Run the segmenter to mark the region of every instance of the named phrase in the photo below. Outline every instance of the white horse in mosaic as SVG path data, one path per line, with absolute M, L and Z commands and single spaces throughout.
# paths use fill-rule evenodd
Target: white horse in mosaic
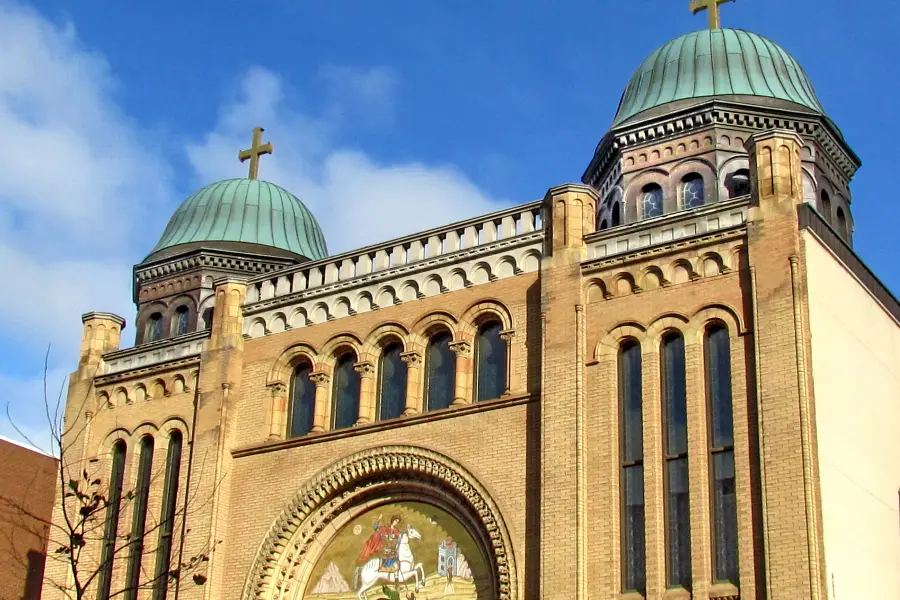
M 398 542 L 398 562 L 399 570 L 395 572 L 383 572 L 379 571 L 381 557 L 375 557 L 371 559 L 362 566 L 356 568 L 354 576 L 354 586 L 358 600 L 367 600 L 367 591 L 376 583 L 381 580 L 391 583 L 398 583 L 406 581 L 413 577 L 415 578 L 415 591 L 418 592 L 425 581 L 424 569 L 422 563 L 415 563 L 413 554 L 409 545 L 410 540 L 422 540 L 421 534 L 412 525 L 407 525 L 406 531 L 400 534 Z

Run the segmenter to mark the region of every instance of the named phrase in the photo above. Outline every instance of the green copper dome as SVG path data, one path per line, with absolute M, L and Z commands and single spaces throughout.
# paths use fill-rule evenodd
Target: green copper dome
M 278 249 L 314 260 L 328 256 L 325 239 L 315 218 L 299 199 L 277 185 L 254 179 L 230 179 L 208 185 L 185 200 L 172 217 L 151 255 L 177 245 L 208 242 L 227 242 L 259 245 Z
M 741 30 L 715 29 L 691 33 L 672 40 L 651 54 L 635 72 L 624 92 L 613 125 L 617 126 L 646 110 L 676 101 L 717 96 L 748 96 L 788 101 L 824 115 L 824 112 L 806 75 L 797 61 L 778 45 L 756 34 Z

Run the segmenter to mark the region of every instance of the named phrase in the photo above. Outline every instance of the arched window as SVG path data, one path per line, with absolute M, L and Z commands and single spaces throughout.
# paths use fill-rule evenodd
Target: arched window
M 157 312 L 150 315 L 147 322 L 146 328 L 145 341 L 150 342 L 156 341 L 162 338 L 162 326 L 163 318 L 161 313 Z
M 187 306 L 180 306 L 175 310 L 175 315 L 173 331 L 174 336 L 179 336 L 188 333 L 189 329 L 189 312 Z
M 377 420 L 393 419 L 401 416 L 405 410 L 407 381 L 407 364 L 400 358 L 403 348 L 400 344 L 395 342 L 384 347 L 380 360 L 379 367 L 378 396 Z
M 142 572 L 141 567 L 142 558 L 144 551 L 144 542 L 147 508 L 152 477 L 151 473 L 154 447 L 154 437 L 147 435 L 140 439 L 140 454 L 136 485 L 134 493 L 134 503 L 132 519 L 132 527 L 130 539 L 130 548 L 126 570 L 124 597 L 127 600 L 136 600 Z
M 163 492 L 155 570 L 153 589 L 153 600 L 165 600 L 169 584 L 169 577 L 177 501 L 180 474 L 183 439 L 182 433 L 177 430 L 173 430 L 170 435 L 167 453 L 165 478 Z
M 451 336 L 449 332 L 444 331 L 431 336 L 426 352 L 426 366 L 425 407 L 426 411 L 440 410 L 448 407 L 453 403 L 455 388 L 455 355 L 449 347 Z
M 661 366 L 664 433 L 663 438 L 663 451 L 665 464 L 664 481 L 667 557 L 667 587 L 681 586 L 689 589 L 691 581 L 690 521 L 688 465 L 685 349 L 683 336 L 677 332 L 670 332 L 663 337 Z
M 842 207 L 838 206 L 836 210 L 837 222 L 837 229 L 840 236 L 846 240 L 849 238 L 849 231 L 846 217 Z
M 334 370 L 332 408 L 332 429 L 337 430 L 352 427 L 359 419 L 360 374 L 355 370 L 355 364 L 357 360 L 355 353 L 351 351 L 343 354 L 339 357 Z
M 488 400 L 501 397 L 506 391 L 507 377 L 507 344 L 500 336 L 502 325 L 499 321 L 490 321 L 480 327 L 476 338 L 475 351 L 475 379 L 476 401 Z
M 115 555 L 121 503 L 125 462 L 127 446 L 123 440 L 119 440 L 113 445 L 111 469 L 107 494 L 107 504 L 100 564 L 101 568 L 98 579 L 97 600 L 109 600 L 110 596 L 113 561 Z
M 609 227 L 608 226 L 606 219 L 602 219 L 599 226 L 599 230 L 604 230 Z
M 751 195 L 751 187 L 749 170 L 745 169 L 739 169 L 727 176 L 725 183 L 729 198 L 734 198 Z
M 649 218 L 661 216 L 664 210 L 663 203 L 663 189 L 657 184 L 647 184 L 642 190 L 641 199 L 642 213 L 644 218 Z
M 621 205 L 618 201 L 612 205 L 611 227 L 615 227 L 621 224 Z
M 642 359 L 640 344 L 632 339 L 621 343 L 618 359 L 618 369 L 620 408 L 621 502 L 623 584 L 625 591 L 644 592 L 646 579 L 645 572 L 645 527 L 643 461 L 642 404 Z
M 705 187 L 703 177 L 696 173 L 692 173 L 682 178 L 682 185 L 683 203 L 684 209 L 690 209 L 705 205 Z
M 307 435 L 312 429 L 314 421 L 315 397 L 315 385 L 309 380 L 313 368 L 307 363 L 302 363 L 295 368 L 291 383 L 291 399 L 288 437 L 293 438 Z
M 211 329 L 212 325 L 214 312 L 214 308 L 211 307 L 204 310 L 202 318 L 203 324 L 203 329 L 207 330 Z
M 820 195 L 821 201 L 821 214 L 826 221 L 830 224 L 832 221 L 832 210 L 830 198 L 828 193 L 823 190 Z
M 728 329 L 722 323 L 715 323 L 707 329 L 704 342 L 709 418 L 710 467 L 712 478 L 712 517 L 714 573 L 716 581 L 728 581 L 738 585 L 737 505 L 736 498 L 730 344 Z

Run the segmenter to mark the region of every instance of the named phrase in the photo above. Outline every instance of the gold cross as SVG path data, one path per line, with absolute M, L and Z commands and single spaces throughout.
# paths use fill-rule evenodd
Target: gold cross
M 241 163 L 250 159 L 249 172 L 249 179 L 257 179 L 259 167 L 259 156 L 273 153 L 274 148 L 271 143 L 262 144 L 262 134 L 264 129 L 260 127 L 256 127 L 253 131 L 252 145 L 250 149 L 240 151 L 238 156 Z
M 690 6 L 692 13 L 695 14 L 704 10 L 708 10 L 709 24 L 709 29 L 720 29 L 719 5 L 727 2 L 731 2 L 736 0 L 692 0 Z

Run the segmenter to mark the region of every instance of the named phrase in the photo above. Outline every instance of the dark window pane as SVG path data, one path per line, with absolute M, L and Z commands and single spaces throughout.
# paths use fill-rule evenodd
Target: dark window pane
M 392 344 L 384 349 L 380 362 L 379 385 L 379 399 L 378 420 L 392 419 L 401 416 L 405 409 L 407 380 L 407 365 L 401 359 L 402 347 L 398 344 Z
M 352 353 L 347 353 L 338 360 L 334 373 L 333 394 L 333 429 L 337 430 L 353 426 L 357 422 L 359 415 L 360 378 L 354 367 L 356 356 Z
M 663 201 L 663 190 L 659 185 L 651 184 L 643 188 L 641 196 L 641 202 L 643 217 L 648 218 L 654 217 L 662 215 L 664 210 Z
M 476 369 L 475 373 L 476 381 L 476 401 L 499 398 L 506 391 L 507 343 L 499 336 L 503 326 L 498 322 L 491 322 L 480 329 L 476 343 Z
M 171 434 L 168 447 L 162 509 L 160 520 L 158 548 L 156 554 L 156 565 L 153 589 L 153 600 L 165 600 L 168 591 L 169 579 L 168 574 L 170 570 L 175 516 L 177 508 L 176 504 L 178 492 L 183 438 L 180 431 L 175 430 Z
M 449 333 L 441 333 L 432 337 L 429 343 L 426 355 L 426 410 L 431 411 L 447 408 L 452 404 L 455 390 L 455 355 L 448 346 L 452 338 Z
M 738 585 L 738 551 L 737 528 L 737 508 L 735 482 L 734 457 L 733 451 L 714 453 L 712 462 L 713 480 L 714 548 L 715 575 L 717 580 L 728 581 Z
M 141 438 L 139 464 L 134 499 L 134 504 L 130 542 L 131 544 L 126 571 L 124 599 L 133 600 L 137 599 L 138 586 L 140 582 L 142 557 L 144 550 L 144 539 L 148 499 L 152 475 L 151 471 L 154 447 L 154 439 L 149 435 Z
M 691 583 L 690 517 L 689 508 L 688 464 L 687 458 L 680 458 L 666 461 L 666 496 L 668 579 L 668 585 L 689 588 Z
M 214 310 L 213 308 L 209 308 L 204 311 L 203 316 L 203 323 L 204 329 L 211 329 L 213 320 Z
M 188 333 L 189 327 L 189 316 L 188 307 L 183 306 L 176 309 L 175 320 L 175 328 L 174 335 L 177 336 Z
M 629 342 L 622 346 L 619 356 L 619 367 L 620 391 L 622 406 L 622 434 L 623 460 L 628 462 L 642 459 L 642 378 L 641 369 L 642 362 L 640 344 Z
M 613 227 L 617 226 L 621 224 L 621 210 L 620 205 L 617 201 L 612 207 L 611 226 Z
M 683 454 L 687 451 L 685 355 L 684 342 L 682 335 L 673 334 L 666 337 L 663 342 L 663 392 L 666 427 L 665 432 L 666 437 L 664 451 L 667 456 Z
M 162 315 L 159 313 L 154 313 L 149 317 L 146 328 L 147 327 L 146 341 L 150 342 L 158 340 L 162 338 Z
M 684 209 L 696 208 L 705 204 L 705 187 L 703 178 L 698 174 L 691 174 L 683 179 L 683 193 Z
M 643 468 L 639 464 L 623 468 L 624 487 L 623 491 L 624 499 L 623 521 L 622 525 L 623 533 L 623 545 L 624 587 L 626 591 L 636 590 L 643 593 L 645 585 L 645 521 L 643 475 Z
M 97 596 L 98 600 L 108 600 L 110 596 L 112 569 L 112 562 L 115 554 L 119 519 L 120 515 L 126 448 L 125 442 L 120 440 L 113 447 L 111 472 L 108 487 L 108 503 L 104 527 L 103 544 L 101 554 L 101 570 L 98 577 L 98 587 Z
M 712 430 L 711 439 L 712 448 L 723 448 L 733 446 L 732 394 L 729 335 L 727 328 L 720 326 L 715 326 L 708 329 L 706 341 L 707 384 L 708 388 Z
M 729 198 L 733 198 L 750 195 L 751 193 L 751 184 L 749 171 L 745 169 L 741 169 L 731 174 L 726 177 L 726 189 L 728 190 Z
M 289 426 L 289 438 L 300 437 L 308 434 L 313 426 L 315 402 L 315 387 L 308 377 L 312 370 L 309 365 L 304 364 L 297 367 L 294 373 L 291 385 L 291 402 Z

